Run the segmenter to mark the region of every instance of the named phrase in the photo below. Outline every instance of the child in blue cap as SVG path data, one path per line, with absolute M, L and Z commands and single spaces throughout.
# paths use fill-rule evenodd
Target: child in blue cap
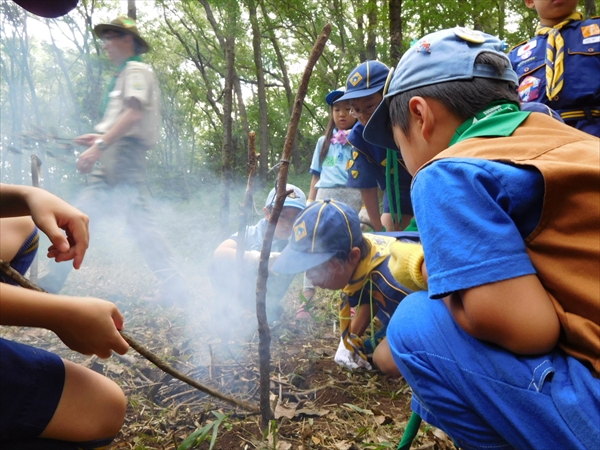
M 388 327 L 387 338 L 394 361 L 413 390 L 412 408 L 426 421 L 448 433 L 461 448 L 596 448 L 600 439 L 600 276 L 600 186 L 599 139 L 543 114 L 519 110 L 516 88 L 518 79 L 502 49 L 502 42 L 494 36 L 458 27 L 426 35 L 405 53 L 396 69 L 385 98 L 364 131 L 366 140 L 400 151 L 414 179 L 411 192 L 426 262 L 422 268 L 429 290 L 409 295 L 398 307 Z
M 361 189 L 362 198 L 372 225 L 375 231 L 403 229 L 408 225 L 413 214 L 410 198 L 410 177 L 398 153 L 390 153 L 390 159 L 386 147 L 376 146 L 362 139 L 364 127 L 382 99 L 382 95 L 390 70 L 386 65 L 378 61 L 366 61 L 353 69 L 348 76 L 345 94 L 337 99 L 334 103 L 349 101 L 352 108 L 351 113 L 358 121 L 351 131 L 348 139 L 353 148 L 353 156 L 348 165 L 348 175 L 347 186 Z M 384 192 L 383 207 L 383 214 L 380 218 L 379 202 L 377 191 L 378 187 Z
M 392 360 L 389 350 L 381 351 L 388 346 L 383 337 L 388 323 L 397 306 L 407 294 L 424 287 L 421 271 L 423 252 L 420 245 L 410 242 L 403 242 L 395 237 L 362 233 L 358 214 L 346 204 L 329 199 L 312 202 L 296 219 L 289 245 L 284 249 L 273 265 L 273 271 L 285 274 L 292 274 L 306 271 L 306 275 L 314 285 L 325 289 L 342 290 L 342 300 L 340 304 L 341 340 L 335 359 L 338 364 L 354 369 L 360 367 L 372 369 L 368 358 L 372 352 L 373 363 L 385 374 L 398 375 L 398 371 Z M 379 335 L 371 334 L 372 338 L 364 341 L 361 337 L 372 323 L 374 316 L 378 318 L 383 326 Z M 355 317 L 351 319 L 350 312 L 351 306 L 357 309 Z M 417 239 L 416 233 L 407 233 L 406 238 Z
M 228 302 L 227 314 L 231 314 L 233 303 L 242 308 L 255 310 L 256 285 L 260 255 L 269 220 L 276 197 L 277 191 L 274 187 L 269 193 L 263 210 L 265 215 L 256 225 L 246 227 L 246 233 L 244 237 L 244 245 L 243 270 L 244 276 L 241 289 L 235 282 L 237 262 L 237 250 L 239 239 L 237 232 L 221 243 L 214 253 L 210 274 L 212 285 L 220 298 L 226 298 Z M 285 199 L 279 218 L 273 239 L 269 263 L 270 267 L 288 243 L 288 239 L 292 232 L 292 226 L 296 218 L 306 206 L 306 197 L 303 191 L 295 185 L 287 184 L 285 189 L 291 192 Z M 287 291 L 294 277 L 277 274 L 270 271 L 267 283 L 266 309 L 269 322 L 277 321 L 284 310 L 279 303 Z M 240 291 L 246 294 L 243 299 L 239 299 Z
M 558 112 L 567 124 L 600 138 L 600 18 L 596 17 L 584 20 L 583 15 L 576 11 L 578 0 L 551 1 L 547 0 L 525 0 L 526 7 L 536 10 L 540 20 L 534 37 L 521 43 L 512 49 L 509 55 L 512 65 L 519 78 L 518 91 L 521 101 L 545 104 Z

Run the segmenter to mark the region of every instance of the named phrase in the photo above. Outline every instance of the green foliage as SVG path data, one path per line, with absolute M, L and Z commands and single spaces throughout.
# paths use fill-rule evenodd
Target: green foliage
M 210 432 L 210 441 L 209 450 L 212 450 L 217 439 L 219 428 L 226 420 L 228 416 L 212 410 L 212 414 L 217 418 L 214 421 L 197 430 L 188 436 L 179 446 L 177 450 L 188 450 L 197 446 L 206 441 L 209 437 Z
M 231 169 L 234 179 L 245 180 L 247 170 L 248 130 L 259 131 L 260 106 L 257 91 L 257 77 L 249 15 L 249 1 L 219 0 L 138 0 L 137 5 L 138 27 L 153 49 L 143 58 L 153 67 L 161 86 L 163 123 L 160 142 L 147 156 L 151 190 L 161 195 L 185 198 L 209 178 L 216 184 L 221 175 L 224 143 L 223 110 L 225 67 L 224 38 L 230 34 L 235 40 L 235 68 L 237 80 L 234 95 Z M 115 0 L 83 0 L 71 14 L 54 20 L 28 17 L 11 2 L 2 2 L 0 51 L 1 61 L 0 109 L 3 181 L 28 181 L 28 157 L 35 152 L 43 159 L 43 180 L 46 186 L 58 192 L 79 185 L 84 178 L 74 173 L 73 167 L 79 148 L 72 146 L 65 150 L 61 141 L 91 131 L 101 116 L 100 106 L 112 69 L 91 29 L 95 25 L 125 13 L 122 2 Z M 252 0 L 257 12 L 262 66 L 264 70 L 268 124 L 268 169 L 278 164 L 283 149 L 295 95 L 306 60 L 323 26 L 331 22 L 332 30 L 329 41 L 313 72 L 303 109 L 291 173 L 300 177 L 294 182 L 307 190 L 310 177 L 307 173 L 315 143 L 324 130 L 329 112 L 323 98 L 331 90 L 343 85 L 350 70 L 367 57 L 377 58 L 391 66 L 398 62 L 389 60 L 389 2 L 381 0 L 334 0 L 326 2 L 299 0 Z M 402 4 L 402 47 L 405 51 L 412 41 L 428 32 L 457 25 L 472 27 L 500 36 L 511 46 L 532 35 L 537 24 L 536 12 L 526 8 L 522 0 L 443 1 L 405 0 Z M 37 129 L 34 141 L 24 142 L 23 134 L 31 135 Z M 7 151 L 8 147 L 16 148 L 22 153 Z M 270 172 L 266 177 L 272 180 L 276 172 Z

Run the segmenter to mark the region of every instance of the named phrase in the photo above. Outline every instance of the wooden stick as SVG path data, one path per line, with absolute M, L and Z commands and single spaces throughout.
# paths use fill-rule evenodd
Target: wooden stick
M 259 413 L 259 408 L 247 402 L 239 400 L 208 387 L 180 372 L 168 364 L 152 352 L 140 344 L 124 331 L 120 331 L 125 341 L 142 356 L 155 365 L 164 372 L 203 392 L 233 405 L 254 413 Z M 24 277 L 7 262 L 0 260 L 0 270 L 22 287 L 40 292 L 47 292 Z
M 267 427 L 273 415 L 270 404 L 270 347 L 271 337 L 267 319 L 265 302 L 266 298 L 266 287 L 268 275 L 268 262 L 270 255 L 275 228 L 286 197 L 289 193 L 286 188 L 289 165 L 294 140 L 296 135 L 304 101 L 313 69 L 322 54 L 331 32 L 331 25 L 326 23 L 312 50 L 305 68 L 296 96 L 285 140 L 283 154 L 281 160 L 277 182 L 277 191 L 276 200 L 268 224 L 262 248 L 257 281 L 256 296 L 259 339 L 260 394 L 261 423 L 263 428 Z

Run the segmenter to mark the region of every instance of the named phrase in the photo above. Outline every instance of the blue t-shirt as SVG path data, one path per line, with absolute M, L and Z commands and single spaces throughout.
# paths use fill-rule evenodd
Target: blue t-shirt
M 348 139 L 352 146 L 352 157 L 347 166 L 347 186 L 354 188 L 365 189 L 378 187 L 385 192 L 386 187 L 386 181 L 385 174 L 386 166 L 387 150 L 381 147 L 372 144 L 363 139 L 364 126 L 358 120 L 352 129 Z
M 544 194 L 544 183 L 542 175 L 534 167 L 514 166 L 509 164 L 473 158 L 449 158 L 435 161 L 421 170 L 415 176 L 411 192 L 429 276 L 428 283 L 429 296 L 435 300 L 456 291 L 535 273 L 535 269 L 527 253 L 524 240 L 535 228 L 540 220 Z
M 546 66 L 545 61 L 546 53 L 547 35 L 535 36 L 529 40 L 515 47 L 509 54 L 512 66 L 519 78 L 519 95 L 522 102 L 537 102 L 545 104 L 559 113 L 563 113 L 575 110 L 592 109 L 600 112 L 600 18 L 593 18 L 582 21 L 574 21 L 561 28 L 560 32 L 564 42 L 564 84 L 556 99 L 549 100 L 546 93 Z M 590 113 L 588 117 L 582 117 L 570 119 L 567 115 L 562 115 L 566 123 L 600 138 L 600 118 L 597 114 L 593 117 Z
M 322 163 L 320 161 L 320 155 L 325 136 L 321 136 L 318 141 L 314 151 L 310 169 L 311 174 L 321 177 L 314 187 L 318 188 L 329 188 L 342 187 L 346 186 L 348 177 L 346 168 L 348 163 L 352 156 L 352 148 L 350 144 L 341 145 L 331 143 L 328 149 L 328 153 Z

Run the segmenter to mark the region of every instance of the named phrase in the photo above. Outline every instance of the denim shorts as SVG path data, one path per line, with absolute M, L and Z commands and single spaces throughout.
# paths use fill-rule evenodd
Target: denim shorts
M 57 407 L 62 394 L 65 380 L 65 368 L 62 359 L 54 354 L 37 348 L 0 338 L 0 441 L 25 438 L 37 437 L 43 432 L 52 418 Z
M 532 356 L 516 355 L 498 346 L 475 339 L 466 333 L 456 324 L 443 301 L 429 299 L 426 292 L 417 292 L 406 297 L 397 308 L 388 326 L 387 337 L 394 361 L 413 391 L 412 408 L 427 422 L 443 430 L 463 449 L 506 449 L 510 448 L 553 449 L 596 449 L 600 440 L 600 379 L 594 378 L 589 369 L 578 360 L 557 349 L 547 354 Z

